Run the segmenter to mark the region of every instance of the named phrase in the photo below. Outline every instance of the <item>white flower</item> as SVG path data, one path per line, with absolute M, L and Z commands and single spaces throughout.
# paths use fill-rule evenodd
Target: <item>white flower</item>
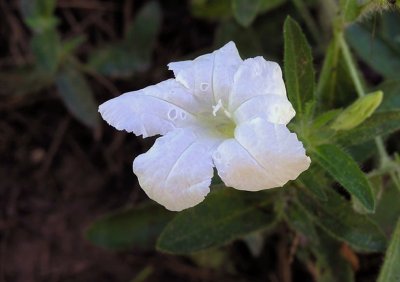
M 168 65 L 175 75 L 175 79 L 170 79 L 143 89 L 123 94 L 100 105 L 99 110 L 104 120 L 119 130 L 125 130 L 144 137 L 162 135 L 148 152 L 137 157 L 133 163 L 133 171 L 137 175 L 140 185 L 149 197 L 163 205 L 170 210 L 178 211 L 194 206 L 203 201 L 209 190 L 214 166 L 226 185 L 240 190 L 253 191 L 282 186 L 287 182 L 294 179 L 310 166 L 310 159 L 305 154 L 305 149 L 295 134 L 289 131 L 285 125 L 294 117 L 295 112 L 287 98 L 280 66 L 259 56 L 242 61 L 234 43 L 230 42 L 220 49 L 190 61 L 173 62 Z

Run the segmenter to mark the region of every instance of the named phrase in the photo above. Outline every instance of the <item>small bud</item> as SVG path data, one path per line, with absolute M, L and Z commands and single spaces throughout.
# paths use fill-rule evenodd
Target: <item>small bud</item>
M 331 126 L 332 129 L 337 130 L 349 130 L 361 124 L 365 120 L 373 114 L 373 113 L 380 104 L 382 100 L 383 96 L 383 91 L 376 91 L 358 99 L 343 111 L 334 121 Z

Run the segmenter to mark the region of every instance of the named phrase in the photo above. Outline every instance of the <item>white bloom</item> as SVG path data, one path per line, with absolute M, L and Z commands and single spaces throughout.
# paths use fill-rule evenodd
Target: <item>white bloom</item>
M 125 130 L 144 137 L 162 135 L 148 152 L 137 157 L 133 163 L 133 171 L 137 175 L 140 184 L 149 197 L 163 205 L 168 209 L 178 211 L 194 206 L 201 202 L 209 192 L 214 166 L 225 185 L 241 190 L 253 191 L 282 186 L 287 182 L 294 179 L 310 166 L 310 159 L 305 154 L 305 149 L 295 134 L 289 131 L 285 125 L 294 117 L 295 112 L 287 98 L 280 66 L 259 56 L 242 61 L 234 43 L 230 42 L 220 49 L 190 61 L 173 62 L 168 65 L 175 75 L 175 79 L 170 79 L 143 89 L 123 94 L 100 105 L 99 110 L 104 120 L 119 130 Z

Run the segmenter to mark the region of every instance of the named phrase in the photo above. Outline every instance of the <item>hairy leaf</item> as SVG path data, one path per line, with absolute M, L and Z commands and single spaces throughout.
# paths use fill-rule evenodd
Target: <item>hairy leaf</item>
M 322 202 L 314 197 L 310 197 L 305 193 L 300 193 L 299 197 L 302 207 L 309 213 L 316 223 L 334 237 L 349 244 L 358 250 L 362 251 L 377 252 L 385 250 L 387 240 L 384 234 L 376 224 L 365 215 L 361 215 L 354 212 L 350 203 L 343 198 L 337 193 L 331 189 L 325 189 L 328 196 L 328 201 Z
M 314 83 L 315 77 L 311 50 L 306 38 L 298 24 L 292 18 L 288 17 L 287 18 L 284 25 L 284 67 L 286 84 L 288 96 L 300 118 L 305 111 L 305 104 L 310 101 L 314 101 Z
M 366 177 L 357 164 L 350 156 L 336 146 L 330 144 L 326 144 L 317 147 L 314 152 L 314 159 L 337 181 L 352 195 L 358 199 L 368 211 L 373 211 L 375 207 L 375 200 L 373 191 Z

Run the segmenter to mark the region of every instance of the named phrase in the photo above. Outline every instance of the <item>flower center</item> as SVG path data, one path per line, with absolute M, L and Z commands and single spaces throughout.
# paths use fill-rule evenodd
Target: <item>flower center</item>
M 212 129 L 213 133 L 218 135 L 224 138 L 234 138 L 234 132 L 236 125 L 232 118 L 232 116 L 228 110 L 223 106 L 221 98 L 216 105 L 212 106 L 212 115 L 209 113 L 202 115 L 200 118 L 204 123 L 207 127 Z

